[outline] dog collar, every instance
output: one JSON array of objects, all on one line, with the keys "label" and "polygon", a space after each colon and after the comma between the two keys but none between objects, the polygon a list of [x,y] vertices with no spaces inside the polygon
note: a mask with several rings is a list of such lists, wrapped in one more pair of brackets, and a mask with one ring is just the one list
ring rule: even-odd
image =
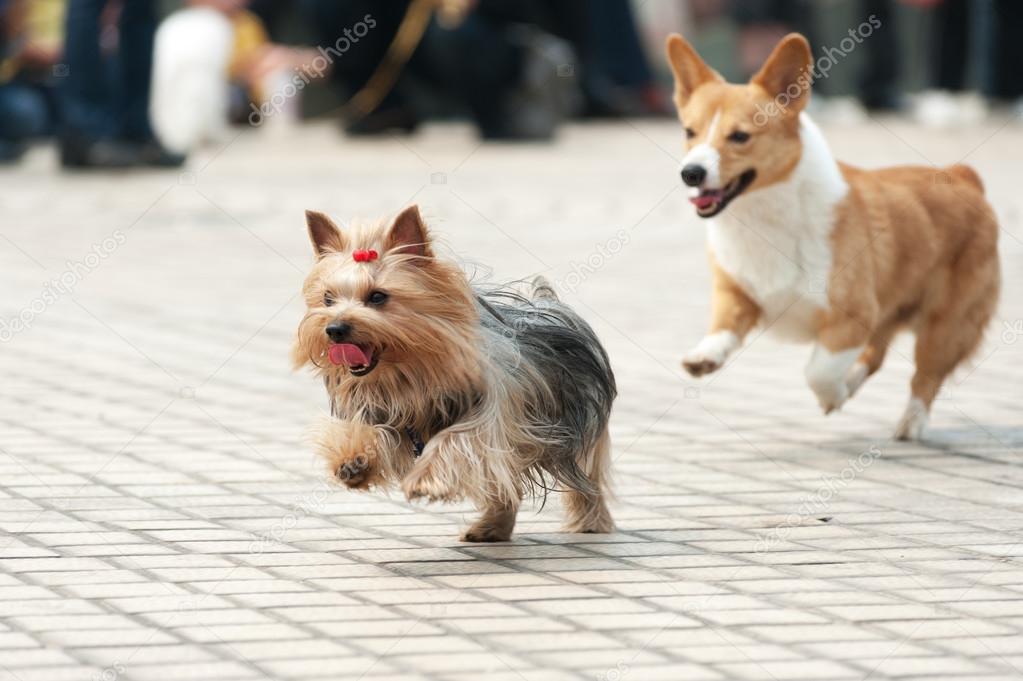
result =
[{"label": "dog collar", "polygon": [[406,427],[405,431],[413,447],[413,456],[417,459],[421,456],[425,448],[425,443],[419,434],[411,427]]}]

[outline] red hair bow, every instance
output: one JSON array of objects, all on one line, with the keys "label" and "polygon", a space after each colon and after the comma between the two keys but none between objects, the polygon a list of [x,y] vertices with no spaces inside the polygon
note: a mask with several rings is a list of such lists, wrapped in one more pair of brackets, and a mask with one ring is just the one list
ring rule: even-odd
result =
[{"label": "red hair bow", "polygon": [[379,255],[376,250],[354,250],[352,254],[353,260],[357,262],[370,262],[378,259]]}]

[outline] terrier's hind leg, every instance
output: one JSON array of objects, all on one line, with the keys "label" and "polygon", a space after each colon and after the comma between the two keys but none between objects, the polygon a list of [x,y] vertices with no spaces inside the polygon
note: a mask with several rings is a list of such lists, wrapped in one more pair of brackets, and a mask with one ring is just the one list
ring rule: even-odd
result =
[{"label": "terrier's hind leg", "polygon": [[593,485],[595,492],[584,492],[570,489],[564,496],[564,503],[566,515],[565,531],[576,533],[608,533],[613,531],[614,525],[607,503],[610,492],[609,476],[611,459],[610,439],[606,426],[605,430],[591,451],[586,454],[585,459],[579,463]]},{"label": "terrier's hind leg", "polygon": [[502,542],[510,540],[516,520],[518,506],[518,502],[502,504],[496,503],[485,508],[480,519],[462,533],[461,540],[467,542]]}]

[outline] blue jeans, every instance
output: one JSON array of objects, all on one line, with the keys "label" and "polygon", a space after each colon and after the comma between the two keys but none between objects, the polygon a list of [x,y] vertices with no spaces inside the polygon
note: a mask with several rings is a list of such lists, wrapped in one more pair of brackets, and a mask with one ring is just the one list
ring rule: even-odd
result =
[{"label": "blue jeans", "polygon": [[0,161],[17,159],[24,148],[23,141],[48,133],[51,126],[51,114],[46,98],[39,89],[19,83],[0,84]]},{"label": "blue jeans", "polygon": [[148,106],[153,44],[156,22],[154,0],[129,0],[122,5],[119,26],[119,50],[109,59],[100,50],[100,16],[107,0],[70,0],[67,10],[65,52],[66,74],[61,78],[58,89],[62,120],[62,134],[89,139],[114,138],[143,141],[153,138],[148,119]]}]

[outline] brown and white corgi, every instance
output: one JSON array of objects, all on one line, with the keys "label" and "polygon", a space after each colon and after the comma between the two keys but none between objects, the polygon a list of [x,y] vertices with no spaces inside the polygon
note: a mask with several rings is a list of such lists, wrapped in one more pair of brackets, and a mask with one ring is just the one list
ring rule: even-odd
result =
[{"label": "brown and white corgi", "polygon": [[930,408],[945,378],[976,349],[995,308],[1000,285],[996,218],[977,174],[964,164],[941,168],[900,166],[876,170],[861,170],[834,160],[820,131],[803,111],[810,97],[813,61],[807,39],[795,33],[784,37],[749,84],[729,84],[703,62],[688,42],[676,34],[667,39],[667,55],[675,80],[675,100],[688,142],[680,173],[699,216],[708,218],[710,259],[713,272],[712,315],[709,333],[682,361],[688,372],[696,377],[720,369],[758,323],[781,338],[815,344],[804,374],[825,413],[837,410],[880,367],[893,336],[904,328],[916,332],[915,371],[911,386],[912,397],[895,433],[899,439],[920,439]]}]

